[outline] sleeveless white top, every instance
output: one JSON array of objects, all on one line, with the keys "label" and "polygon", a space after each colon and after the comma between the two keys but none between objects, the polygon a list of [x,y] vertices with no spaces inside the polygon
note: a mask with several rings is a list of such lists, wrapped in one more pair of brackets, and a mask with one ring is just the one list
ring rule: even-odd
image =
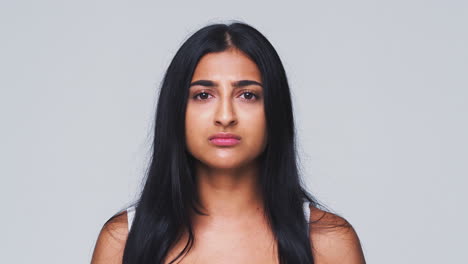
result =
[{"label": "sleeveless white top", "polygon": [[136,207],[132,206],[128,208],[127,211],[128,228],[129,232],[131,228],[131,227],[135,214],[135,208]]},{"label": "sleeveless white top", "polygon": [[[134,206],[127,208],[128,231],[129,230],[130,231],[132,223],[134,218],[135,212],[135,208]],[[303,204],[304,212],[307,223],[309,223],[310,215],[310,209],[309,204],[311,204],[307,201],[306,200]],[[309,225],[308,224],[307,227],[307,231],[309,227]]]}]

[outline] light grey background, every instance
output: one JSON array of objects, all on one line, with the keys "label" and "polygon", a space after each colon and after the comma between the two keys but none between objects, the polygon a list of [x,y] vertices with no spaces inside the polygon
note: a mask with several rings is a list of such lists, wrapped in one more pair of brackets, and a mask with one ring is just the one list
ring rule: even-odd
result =
[{"label": "light grey background", "polygon": [[252,1],[203,1],[160,3],[156,1],[49,1],[2,1],[0,7],[0,108],[1,134],[0,138],[1,253],[3,263],[89,263],[100,227],[111,215],[135,199],[149,154],[157,88],[170,61],[182,42],[197,29],[210,23],[235,19],[249,23],[265,34],[275,47],[283,60],[292,89],[302,164],[308,186],[317,197],[352,223],[360,237],[368,263],[468,263],[466,255],[468,214],[466,208],[467,166],[468,100],[468,8],[467,1],[287,1],[283,3]]}]

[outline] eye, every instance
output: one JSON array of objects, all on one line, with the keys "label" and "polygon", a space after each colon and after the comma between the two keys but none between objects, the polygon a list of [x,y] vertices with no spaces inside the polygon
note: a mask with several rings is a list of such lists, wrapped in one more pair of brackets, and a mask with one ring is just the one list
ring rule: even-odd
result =
[{"label": "eye", "polygon": [[[199,93],[194,96],[193,95],[193,99],[200,100],[205,100],[209,98],[206,98],[206,97],[211,94],[207,93],[208,92],[202,92],[200,93]],[[200,96],[201,99],[196,99]]]},{"label": "eye", "polygon": [[[258,99],[258,96],[254,93],[250,91],[246,91],[242,93],[246,99],[244,100],[250,101],[254,101]],[[256,99],[251,99],[253,97]]]}]

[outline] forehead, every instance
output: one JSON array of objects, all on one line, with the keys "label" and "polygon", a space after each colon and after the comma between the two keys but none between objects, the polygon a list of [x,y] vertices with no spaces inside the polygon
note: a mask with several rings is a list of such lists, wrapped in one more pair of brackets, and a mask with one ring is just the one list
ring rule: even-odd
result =
[{"label": "forehead", "polygon": [[193,75],[192,80],[203,79],[221,79],[226,78],[231,79],[248,78],[260,81],[261,77],[260,71],[254,61],[253,61],[246,55],[242,52],[236,49],[230,49],[225,51],[207,54],[202,57],[196,67]]}]

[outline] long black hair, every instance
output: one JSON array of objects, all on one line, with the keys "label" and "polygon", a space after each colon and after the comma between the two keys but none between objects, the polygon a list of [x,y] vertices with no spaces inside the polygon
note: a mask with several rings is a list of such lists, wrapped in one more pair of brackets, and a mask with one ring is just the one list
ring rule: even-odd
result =
[{"label": "long black hair", "polygon": [[256,63],[260,71],[263,85],[264,103],[268,135],[266,148],[259,158],[261,167],[259,176],[267,219],[278,245],[278,258],[281,263],[307,264],[314,263],[308,233],[308,222],[305,218],[303,203],[308,202],[317,207],[319,203],[305,188],[299,173],[296,145],[294,119],[290,91],[285,71],[279,56],[270,42],[257,30],[244,22],[236,22],[229,24],[212,24],[199,29],[185,41],[175,55],[164,76],[159,92],[154,129],[151,160],[145,176],[143,189],[135,205],[135,214],[123,254],[123,264],[152,263],[162,264],[171,248],[181,237],[181,230],[187,230],[189,238],[185,247],[172,263],[190,250],[195,238],[189,212],[192,208],[197,214],[204,214],[196,208],[199,203],[195,182],[194,167],[194,159],[187,151],[185,139],[185,114],[190,81],[199,60],[207,53],[220,52],[232,48],[240,50]]}]

